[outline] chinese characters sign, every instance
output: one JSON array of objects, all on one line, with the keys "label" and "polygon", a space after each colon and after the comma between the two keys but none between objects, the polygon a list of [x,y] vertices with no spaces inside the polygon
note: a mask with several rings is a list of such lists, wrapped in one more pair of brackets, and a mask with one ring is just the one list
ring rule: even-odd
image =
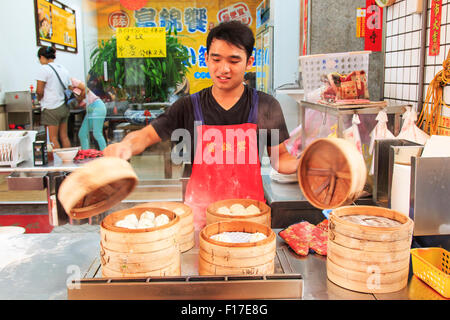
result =
[{"label": "chinese characters sign", "polygon": [[[36,0],[36,24],[38,45],[42,45],[39,41],[43,41],[61,45],[66,47],[77,48],[76,26],[75,17],[75,11],[56,1],[50,2],[46,0]],[[52,3],[57,3],[61,6],[56,5]]]},{"label": "chinese characters sign", "polygon": [[250,11],[248,7],[245,3],[241,2],[240,2],[220,10],[217,15],[218,17],[218,21],[221,22],[233,20],[237,20],[249,26],[251,25],[252,21],[252,17]]},{"label": "chinese characters sign", "polygon": [[442,4],[442,0],[432,0],[430,16],[430,37],[429,56],[435,56],[439,55],[440,49],[440,40],[441,24]]},{"label": "chinese characters sign", "polygon": [[150,28],[142,27],[134,27],[130,28],[117,28],[116,34],[117,42],[117,58],[133,58],[156,57],[166,57],[166,39],[165,28],[159,27]]},{"label": "chinese characters sign", "polygon": [[186,75],[190,85],[190,92],[194,93],[212,84],[205,60],[207,34],[210,29],[222,21],[233,20],[238,20],[248,24],[251,29],[256,33],[255,18],[256,7],[262,0],[244,0],[240,1],[228,0],[212,0],[180,1],[168,0],[164,1],[148,0],[144,6],[138,9],[130,10],[119,2],[114,1],[115,5],[109,5],[106,11],[99,1],[89,0],[88,2],[97,13],[97,21],[99,41],[109,39],[121,28],[137,27],[142,28],[164,28],[165,32],[169,30],[176,31],[179,41],[186,47],[190,56],[189,61],[192,65]]},{"label": "chinese characters sign", "polygon": [[382,29],[383,13],[383,9],[378,6],[374,0],[366,0],[366,14],[365,19],[366,23],[365,26],[366,28],[364,32],[365,38],[365,50],[374,51],[382,51]]}]

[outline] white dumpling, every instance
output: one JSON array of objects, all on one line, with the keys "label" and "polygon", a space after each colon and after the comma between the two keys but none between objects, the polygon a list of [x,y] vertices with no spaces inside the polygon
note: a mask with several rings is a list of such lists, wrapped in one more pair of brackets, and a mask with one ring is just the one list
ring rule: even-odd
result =
[{"label": "white dumpling", "polygon": [[156,227],[157,226],[161,226],[166,224],[169,223],[170,220],[168,216],[164,214],[161,214],[157,216],[154,221]]},{"label": "white dumpling", "polygon": [[115,223],[115,226],[130,229],[136,229],[137,225],[138,224],[131,223],[131,222],[124,219],[122,220],[120,220]]},{"label": "white dumpling", "polygon": [[227,215],[231,214],[230,209],[227,207],[223,206],[217,209],[217,213],[222,214],[227,214]]},{"label": "white dumpling", "polygon": [[259,208],[256,206],[252,204],[246,208],[246,213],[249,214],[257,214],[261,212]]},{"label": "white dumpling", "polygon": [[137,228],[140,229],[147,228],[151,228],[155,227],[154,220],[145,218],[140,217],[142,218],[139,221]]},{"label": "white dumpling", "polygon": [[267,238],[267,236],[265,234],[258,232],[254,233],[253,233],[250,235],[249,242],[255,242],[260,241]]},{"label": "white dumpling", "polygon": [[155,214],[153,212],[149,211],[145,211],[145,212],[141,214],[140,219],[141,221],[141,219],[154,220],[155,218]]},{"label": "white dumpling", "polygon": [[185,214],[185,212],[183,208],[179,207],[176,208],[172,211],[179,216],[181,216]]},{"label": "white dumpling", "polygon": [[125,222],[126,221],[137,226],[138,222],[139,222],[138,219],[135,214],[131,214],[124,217]]},{"label": "white dumpling", "polygon": [[224,242],[232,242],[232,240],[229,235],[222,233],[218,234],[216,234],[211,236],[210,238],[217,241]]},{"label": "white dumpling", "polygon": [[242,215],[246,214],[246,210],[244,206],[242,204],[236,203],[237,204],[233,204],[230,208],[230,212],[233,214],[238,215]]}]

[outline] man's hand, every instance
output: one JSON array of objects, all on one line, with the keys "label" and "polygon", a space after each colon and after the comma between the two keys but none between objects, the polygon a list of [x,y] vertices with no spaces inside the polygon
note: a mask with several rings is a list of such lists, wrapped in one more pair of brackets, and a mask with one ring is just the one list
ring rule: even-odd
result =
[{"label": "man's hand", "polygon": [[129,160],[132,156],[132,149],[130,144],[126,141],[122,141],[122,142],[111,144],[106,147],[103,151],[104,156],[107,157],[117,157],[125,160]]}]

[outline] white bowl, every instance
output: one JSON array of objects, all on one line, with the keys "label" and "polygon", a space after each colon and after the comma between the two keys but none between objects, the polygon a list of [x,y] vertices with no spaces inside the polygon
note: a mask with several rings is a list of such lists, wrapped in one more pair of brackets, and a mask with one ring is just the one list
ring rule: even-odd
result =
[{"label": "white bowl", "polygon": [[68,162],[73,160],[77,154],[79,150],[79,148],[77,147],[75,148],[67,148],[55,149],[53,150],[60,159],[64,162]]}]

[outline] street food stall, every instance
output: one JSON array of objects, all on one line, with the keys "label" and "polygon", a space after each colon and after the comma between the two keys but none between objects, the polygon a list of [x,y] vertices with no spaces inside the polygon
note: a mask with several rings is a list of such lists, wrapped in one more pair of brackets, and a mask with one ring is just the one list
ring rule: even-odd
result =
[{"label": "street food stall", "polygon": [[[295,172],[287,176],[277,172],[266,162],[260,167],[264,199],[232,198],[209,203],[205,211],[206,225],[198,230],[194,226],[194,209],[185,203],[184,192],[191,173],[189,163],[182,162],[183,176],[172,176],[172,160],[177,151],[170,140],[155,144],[145,151],[163,157],[163,166],[146,170],[160,170],[165,184],[155,186],[164,192],[170,180],[183,185],[182,198],[126,201],[127,197],[142,183],[137,164],[152,167],[136,155],[129,160],[80,152],[79,147],[69,150],[47,150],[47,141],[35,138],[33,131],[0,131],[0,172],[9,173],[7,181],[10,190],[47,190],[48,223],[53,226],[86,224],[97,227],[93,233],[29,233],[17,226],[0,226],[0,299],[53,300],[433,300],[450,299],[450,218],[448,214],[448,196],[450,192],[449,140],[443,135],[428,135],[417,126],[417,99],[406,95],[414,89],[410,83],[400,99],[391,99],[392,90],[386,90],[386,99],[371,101],[368,96],[369,50],[362,51],[307,55],[312,32],[310,14],[318,14],[310,1],[301,1],[301,40],[300,75],[294,69],[295,91],[271,88],[292,97],[298,108],[299,122],[286,144],[289,153],[300,161]],[[219,9],[209,3],[198,9],[174,2],[170,12],[157,1],[149,0],[136,9],[129,0],[112,7],[93,1],[83,1],[96,21],[87,20],[90,27],[98,23],[97,48],[89,57],[89,76],[102,83],[115,101],[108,101],[109,131],[115,134],[111,142],[120,142],[126,132],[140,129],[147,125],[183,94],[194,93],[211,84],[204,60],[204,33],[213,26],[202,20],[186,21],[186,28],[177,31],[193,35],[189,47],[157,26],[150,13],[159,12],[161,17],[175,17],[183,12],[191,19],[207,12],[222,22],[235,16],[251,25],[254,8],[264,17],[275,7],[270,1],[232,2]],[[187,88],[187,93],[164,83],[162,75],[170,66],[144,54],[138,57],[122,56],[131,46],[116,50],[125,35],[131,33],[144,37],[164,38],[176,49],[179,69],[172,70]],[[260,55],[278,40],[260,33]],[[265,53],[274,67],[278,48]],[[264,72],[256,65],[258,83],[272,79],[258,79]],[[15,111],[30,112],[30,119],[38,113],[28,108]],[[388,23],[399,20],[388,10]],[[176,27],[183,24],[175,18],[171,23]],[[152,35],[139,29],[152,28]]]}]

